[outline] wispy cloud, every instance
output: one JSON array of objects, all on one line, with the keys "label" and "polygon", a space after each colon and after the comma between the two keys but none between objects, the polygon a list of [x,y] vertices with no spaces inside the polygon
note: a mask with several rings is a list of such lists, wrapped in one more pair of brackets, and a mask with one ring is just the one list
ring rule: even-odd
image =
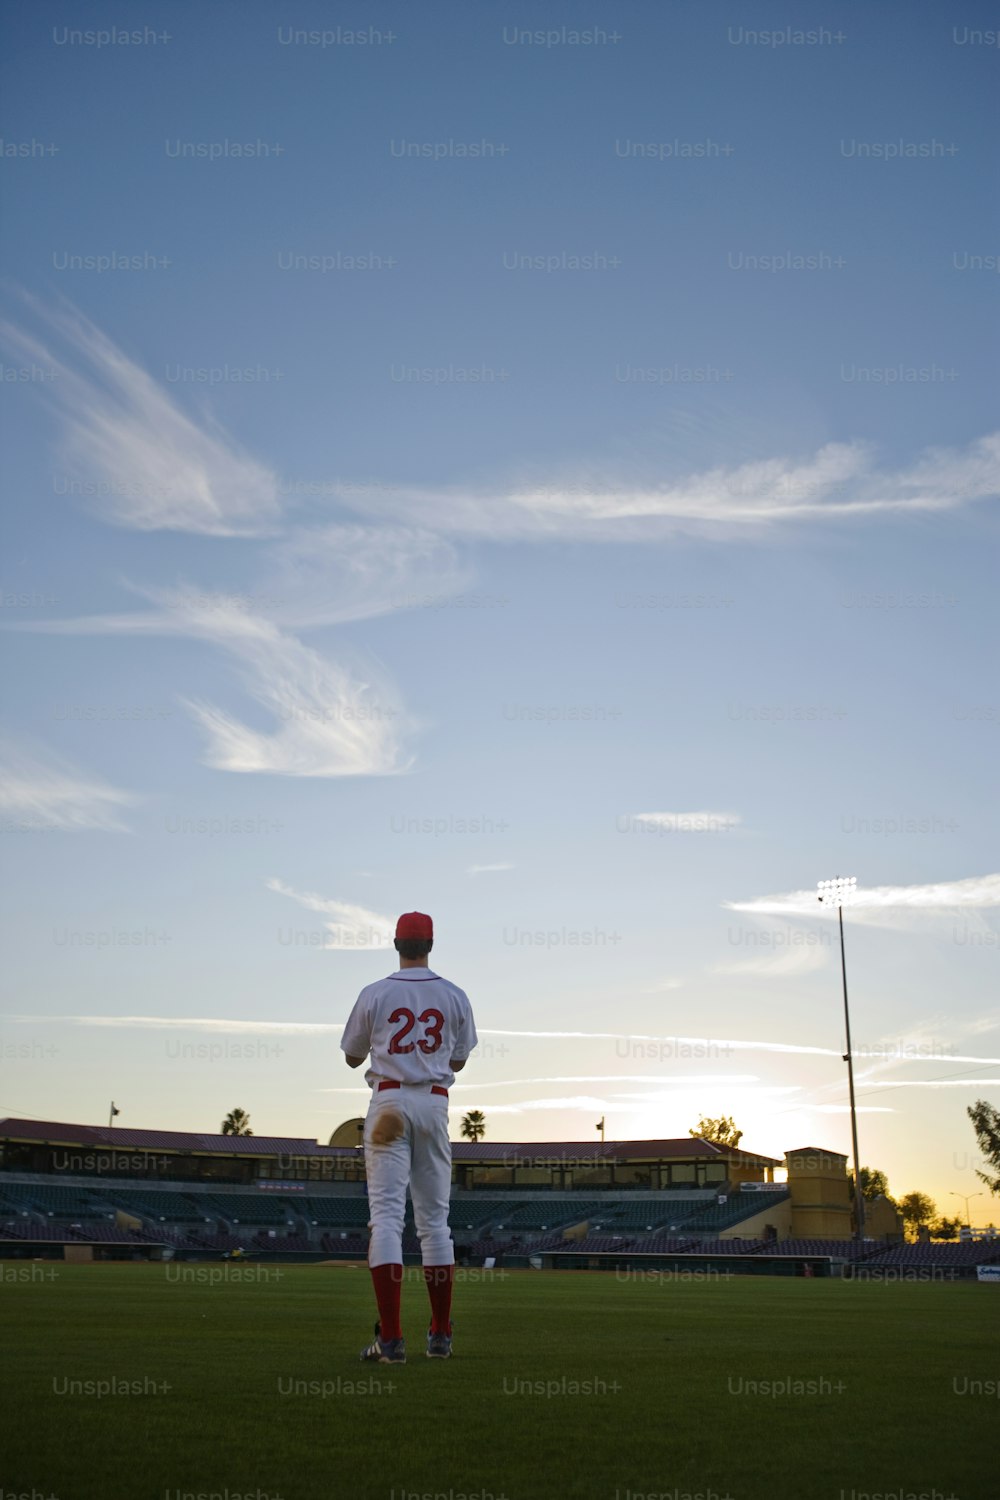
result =
[{"label": "wispy cloud", "polygon": [[906,468],[878,469],[871,447],[860,442],[828,444],[803,459],[786,456],[697,472],[656,484],[583,480],[552,481],[485,490],[335,483],[328,488],[344,504],[362,512],[415,520],[440,533],[477,536],[543,538],[562,536],[633,539],[695,529],[704,534],[732,535],[734,530],[772,526],[777,523],[843,520],[888,512],[911,513],[949,510],[1000,493],[1000,434],[992,433],[961,449],[930,448]]},{"label": "wispy cloud", "polygon": [[952,1079],[880,1081],[878,1089],[871,1092],[880,1092],[885,1089],[910,1088],[968,1088],[995,1087],[1000,1081],[996,1076],[992,1078],[970,1078]]},{"label": "wispy cloud", "polygon": [[206,641],[235,660],[247,695],[275,718],[277,728],[270,732],[255,730],[231,713],[202,700],[183,700],[208,737],[204,762],[217,770],[309,777],[327,777],[398,774],[409,767],[402,740],[416,728],[387,672],[369,659],[350,667],[320,653],[255,610],[248,609],[238,595],[203,593],[189,587],[170,590],[142,590],[154,607],[146,612],[40,623],[36,628],[49,633],[172,635]]},{"label": "wispy cloud", "polygon": [[10,323],[0,324],[0,334],[19,354],[53,370],[56,377],[44,392],[60,421],[66,466],[106,521],[141,530],[169,529],[223,536],[263,535],[272,532],[281,512],[276,475],[246,452],[212,420],[197,422],[185,414],[154,379],[89,320],[66,302],[49,309],[28,295],[24,300],[45,325],[46,334],[40,337]]},{"label": "wispy cloud", "polygon": [[[694,1076],[691,1080],[675,1079],[671,1090],[616,1091],[610,1096],[614,1099],[651,1103],[660,1103],[667,1109],[675,1108],[678,1101],[677,1090],[679,1086],[701,1087],[704,1081]],[[752,1097],[756,1100],[766,1097],[776,1097],[801,1092],[802,1085],[769,1085],[758,1082],[751,1084],[740,1083],[737,1079],[718,1080],[726,1089],[731,1089],[734,1102],[741,1098]]]},{"label": "wispy cloud", "polygon": [[0,743],[0,822],[9,831],[51,830],[56,831],[129,831],[120,814],[141,799],[80,770],[73,764],[45,750],[6,740]]},{"label": "wispy cloud", "polygon": [[318,778],[397,775],[408,771],[413,759],[403,744],[418,727],[386,670],[372,660],[357,660],[353,666],[333,660],[257,613],[251,613],[232,595],[208,595],[189,590],[148,592],[160,607],[141,613],[38,623],[34,628],[52,634],[139,634],[184,636],[204,640],[236,660],[244,692],[274,718],[277,727],[269,732],[255,729],[234,714],[206,700],[181,699],[208,738],[203,761],[214,770]]},{"label": "wispy cloud", "polygon": [[[772,1052],[778,1054],[795,1054],[838,1057],[842,1054],[839,1050],[823,1047],[767,1041],[740,1040],[627,1032],[600,1032],[571,1030],[516,1030],[479,1027],[479,1035],[548,1039],[610,1040],[618,1043],[631,1042],[658,1044],[676,1049],[674,1055],[697,1057],[706,1057],[706,1049],[716,1049],[724,1055],[727,1050],[742,1050]],[[652,1046],[649,1052],[638,1055],[653,1055]]]},{"label": "wispy cloud", "polygon": [[269,889],[294,900],[308,910],[329,915],[332,919],[323,923],[329,935],[329,940],[323,944],[323,948],[355,951],[392,948],[395,925],[394,919],[359,905],[307,892],[298,892],[277,879],[269,879],[266,883]]},{"label": "wispy cloud", "polygon": [[245,689],[256,702],[275,716],[279,727],[271,733],[258,731],[216,706],[188,699],[187,705],[209,737],[205,763],[220,770],[312,777],[329,777],[395,774],[408,768],[401,747],[403,732],[413,726],[386,674],[372,667],[363,678],[268,622],[236,611],[193,612],[190,631],[211,640],[238,660]]},{"label": "wispy cloud", "polygon": [[[1000,907],[1000,873],[925,885],[858,887],[848,909],[852,921],[891,928],[912,926],[918,917],[947,915]],[[831,920],[836,919],[834,910],[820,904],[816,889],[796,891],[739,902],[724,902],[724,906],[731,910],[763,915],[788,915]]]},{"label": "wispy cloud", "polygon": [[[489,1106],[491,1116],[507,1114],[518,1115],[535,1110],[582,1110],[605,1113],[631,1113],[634,1106],[623,1104],[617,1105],[598,1096],[577,1095],[575,1096],[560,1096],[525,1100],[515,1104],[493,1104]],[[600,1142],[594,1137],[595,1150],[599,1148]]]},{"label": "wispy cloud", "polygon": [[190,633],[189,611],[195,610],[208,623],[212,616],[236,615],[297,632],[392,614],[451,607],[451,597],[470,582],[470,572],[450,542],[414,528],[389,526],[329,525],[296,528],[283,540],[268,544],[266,560],[244,589],[190,583],[172,591],[152,589],[121,579],[121,587],[145,599],[152,608],[14,623],[12,628],[35,633],[67,635],[173,635]]},{"label": "wispy cloud", "polygon": [[[667,1084],[677,1086],[712,1086],[721,1085],[739,1087],[760,1083],[757,1075],[720,1074],[660,1075],[638,1075],[600,1074],[596,1075],[560,1075],[510,1079],[487,1080],[476,1083],[458,1082],[450,1086],[452,1092],[464,1091],[482,1093],[487,1090],[515,1088],[544,1085],[591,1083],[616,1083]],[[647,1096],[620,1093],[611,1096],[621,1098],[638,1098]],[[334,1087],[318,1091],[339,1093],[349,1091]],[[491,1111],[495,1106],[491,1103]]]},{"label": "wispy cloud", "polygon": [[[333,1033],[341,1031],[345,1022],[305,1022],[218,1017],[107,1015],[11,1014],[1,1019],[24,1024],[56,1023],[126,1029],[182,1029],[249,1034],[291,1033]],[[479,1026],[479,1035],[539,1039],[562,1038],[623,1041],[660,1042],[681,1050],[664,1052],[663,1056],[704,1058],[709,1047],[724,1055],[727,1050],[842,1058],[841,1050],[829,1048],[765,1041],[660,1036],[626,1033],[502,1030]],[[310,910],[332,914],[345,930],[365,935],[368,928],[382,924],[394,929],[393,920],[359,906],[308,893],[298,893],[276,880],[267,881],[268,888],[291,897]],[[1000,1066],[1000,1058],[947,1052],[946,1062]],[[636,1075],[645,1083],[658,1081],[655,1075]],[[899,1061],[916,1061],[901,1050]],[[733,1075],[713,1075],[730,1082]],[[682,1081],[699,1081],[696,1074]],[[612,1075],[620,1081],[623,1075]],[[344,946],[360,947],[361,943]]]},{"label": "wispy cloud", "polygon": [[250,1020],[221,1017],[183,1017],[116,1015],[28,1015],[12,1014],[1,1018],[7,1022],[23,1024],[50,1024],[63,1023],[76,1026],[118,1029],[153,1030],[191,1030],[199,1032],[253,1035],[262,1034],[316,1035],[343,1031],[344,1022],[306,1022]]},{"label": "wispy cloud", "polygon": [[[360,483],[336,479],[305,486],[306,492],[371,520],[389,520],[442,537],[634,539],[691,530],[723,536],[782,523],[841,520],[878,514],[945,511],[1000,493],[1000,435],[993,432],[962,448],[931,447],[901,468],[879,468],[872,447],[859,441],[827,444],[805,456],[784,455],[648,481],[625,478],[552,477],[484,488]],[[51,368],[58,377],[45,394],[59,415],[68,464],[94,491],[94,502],[109,521],[143,530],[173,529],[225,536],[272,534],[280,520],[284,502],[278,478],[207,417],[194,421],[143,368],[67,301],[49,309],[27,294],[23,299],[46,329],[43,337],[7,322],[0,333],[19,354]]]},{"label": "wispy cloud", "polygon": [[474,572],[460,557],[452,543],[426,529],[408,525],[329,524],[295,528],[269,557],[270,569],[259,586],[260,595],[272,601],[266,612],[277,624],[296,629],[351,622],[397,612],[430,611],[445,607],[456,594],[470,586]]}]

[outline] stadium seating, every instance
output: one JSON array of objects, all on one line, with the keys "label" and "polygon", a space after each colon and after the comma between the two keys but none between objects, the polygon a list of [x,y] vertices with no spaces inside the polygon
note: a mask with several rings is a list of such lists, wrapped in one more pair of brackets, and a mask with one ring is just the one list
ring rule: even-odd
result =
[{"label": "stadium seating", "polygon": [[763,1241],[755,1239],[745,1239],[735,1238],[731,1240],[723,1240],[717,1239],[700,1241],[695,1240],[691,1248],[696,1253],[705,1253],[713,1255],[747,1255],[756,1254],[767,1247]]},{"label": "stadium seating", "polygon": [[[543,1253],[596,1256],[773,1257],[785,1259],[829,1258],[871,1270],[950,1270],[973,1276],[976,1265],[1000,1263],[1000,1238],[899,1245],[802,1237],[770,1241],[742,1238],[719,1240],[719,1234],[787,1198],[787,1193],[755,1194],[731,1193],[724,1203],[689,1193],[637,1199],[624,1194],[595,1197],[543,1192],[505,1197],[467,1192],[451,1200],[450,1219],[460,1258],[521,1257]],[[302,1194],[147,1187],[140,1189],[103,1182],[96,1187],[13,1180],[0,1185],[0,1240],[85,1243],[121,1246],[168,1245],[179,1255],[218,1256],[241,1248],[254,1255],[329,1253],[364,1257],[368,1247],[369,1199],[358,1192]],[[403,1247],[408,1260],[420,1251],[410,1200],[406,1202]],[[120,1209],[145,1222],[139,1230],[120,1229],[113,1221]],[[587,1229],[582,1238],[566,1238],[577,1224]]]},{"label": "stadium seating", "polygon": [[765,1253],[770,1255],[789,1256],[830,1256],[853,1260],[862,1260],[878,1252],[882,1247],[870,1242],[859,1243],[854,1240],[807,1239],[800,1238],[777,1241],[766,1244]]},{"label": "stadium seating", "polygon": [[316,1245],[306,1236],[299,1234],[291,1234],[279,1235],[271,1238],[266,1230],[258,1233],[253,1242],[254,1249],[279,1253],[312,1252],[316,1250]]},{"label": "stadium seating", "polygon": [[0,1238],[9,1240],[32,1241],[77,1242],[85,1237],[72,1226],[61,1224],[54,1224],[49,1219],[37,1219],[19,1219],[13,1223],[9,1221],[0,1226]]},{"label": "stadium seating", "polygon": [[773,1204],[786,1201],[790,1194],[776,1192],[768,1195],[734,1194],[723,1204],[716,1203],[698,1209],[683,1218],[671,1221],[686,1232],[707,1232],[716,1234],[758,1214]]},{"label": "stadium seating", "polygon": [[484,1199],[479,1200],[464,1198],[452,1200],[450,1206],[450,1221],[453,1231],[473,1230],[508,1213],[514,1208],[520,1206],[504,1200]]},{"label": "stadium seating", "polygon": [[214,1216],[208,1204],[208,1195],[195,1195],[189,1196],[169,1190],[153,1191],[127,1189],[113,1190],[108,1189],[107,1196],[113,1207],[117,1207],[134,1216],[169,1223],[198,1223]]},{"label": "stadium seating", "polygon": [[101,1210],[103,1205],[95,1206],[87,1192],[75,1187],[27,1184],[17,1190],[17,1195],[24,1206],[56,1217],[94,1218]]},{"label": "stadium seating", "polygon": [[591,1219],[603,1205],[598,1201],[586,1200],[576,1204],[565,1200],[549,1199],[544,1201],[516,1205],[497,1216],[495,1227],[506,1230],[529,1231],[533,1229],[539,1230],[580,1223]]},{"label": "stadium seating", "polygon": [[118,1228],[112,1224],[98,1222],[74,1228],[75,1237],[89,1243],[147,1245],[151,1242],[149,1233]]},{"label": "stadium seating", "polygon": [[27,1199],[7,1188],[6,1194],[0,1200],[0,1218],[11,1218],[18,1214],[28,1212],[38,1212]]},{"label": "stadium seating", "polygon": [[369,1219],[369,1207],[367,1197],[312,1197],[301,1205],[301,1212],[306,1219],[320,1227],[338,1227],[367,1226]]},{"label": "stadium seating", "polygon": [[257,1194],[206,1195],[206,1200],[211,1206],[209,1211],[213,1216],[224,1219],[231,1224],[235,1222],[257,1226],[264,1225],[284,1225],[291,1219],[292,1214],[287,1204],[279,1198],[265,1193]]},{"label": "stadium seating", "polygon": [[660,1202],[628,1203],[622,1207],[602,1205],[592,1216],[592,1222],[610,1231],[622,1229],[654,1230],[670,1222],[677,1222],[677,1207]]},{"label": "stadium seating", "polygon": [[663,1231],[645,1236],[636,1241],[635,1249],[647,1254],[684,1253],[696,1246],[697,1242],[689,1237],[679,1236],[668,1231]]},{"label": "stadium seating", "polygon": [[634,1246],[634,1237],[623,1236],[604,1233],[587,1234],[583,1239],[566,1243],[566,1250],[577,1253],[610,1253],[629,1250]]},{"label": "stadium seating", "polygon": [[352,1233],[337,1234],[329,1232],[322,1234],[320,1248],[326,1251],[348,1253],[363,1256],[367,1253],[368,1237],[362,1234]]},{"label": "stadium seating", "polygon": [[921,1243],[898,1246],[880,1252],[871,1263],[881,1266],[916,1267],[971,1267],[1000,1261],[1000,1241],[979,1240],[954,1243]]},{"label": "stadium seating", "polygon": [[230,1252],[236,1249],[246,1248],[252,1241],[252,1237],[248,1235],[239,1236],[234,1234],[220,1233],[207,1234],[203,1233],[195,1233],[192,1237],[193,1242],[200,1248],[221,1252]]}]

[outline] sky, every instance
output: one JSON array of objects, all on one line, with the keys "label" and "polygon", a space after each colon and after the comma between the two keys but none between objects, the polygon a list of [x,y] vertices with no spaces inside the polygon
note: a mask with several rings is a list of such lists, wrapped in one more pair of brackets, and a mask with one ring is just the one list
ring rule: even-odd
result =
[{"label": "sky", "polygon": [[995,17],[985,4],[562,4],[62,4],[8,9],[0,171],[7,211],[0,345],[4,462],[2,830],[4,973],[0,1113],[100,1125],[113,1099],[130,1127],[211,1131],[238,1105],[257,1133],[322,1139],[366,1107],[367,1088],[341,1062],[339,1031],[360,988],[395,967],[390,931],[400,910],[433,914],[435,967],[470,994],[482,1044],[450,1095],[454,1136],[468,1108],[485,1112],[489,1140],[597,1140],[685,1136],[702,1115],[733,1115],[747,1148],[777,1157],[806,1144],[851,1152],[838,924],[815,896],[818,880],[854,875],[859,891],[844,918],[861,1160],[978,1224],[996,1219],[966,1108],[1000,1096],[996,619],[998,512]]}]

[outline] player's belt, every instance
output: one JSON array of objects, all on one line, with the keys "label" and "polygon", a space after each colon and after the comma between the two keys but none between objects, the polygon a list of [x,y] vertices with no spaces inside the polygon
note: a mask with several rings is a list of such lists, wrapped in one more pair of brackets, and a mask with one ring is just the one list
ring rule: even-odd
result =
[{"label": "player's belt", "polygon": [[[402,1086],[398,1081],[392,1080],[386,1080],[379,1083],[378,1087],[378,1091],[401,1088]],[[448,1090],[442,1086],[432,1085],[430,1089],[430,1093],[448,1097]]]}]

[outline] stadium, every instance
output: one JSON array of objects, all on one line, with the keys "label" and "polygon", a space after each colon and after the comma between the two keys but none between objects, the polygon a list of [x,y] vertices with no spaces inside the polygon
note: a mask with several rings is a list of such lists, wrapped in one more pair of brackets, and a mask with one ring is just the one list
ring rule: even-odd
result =
[{"label": "stadium", "polygon": [[[956,1243],[904,1243],[900,1217],[883,1197],[866,1204],[864,1240],[855,1236],[845,1155],[812,1146],[789,1151],[783,1161],[697,1138],[640,1141],[514,1143],[453,1142],[451,1221],[459,1265],[543,1269],[713,1269],[724,1264],[734,1275],[885,1276],[910,1271],[956,1279],[1000,1274],[1000,1240],[992,1230]],[[7,1258],[42,1256],[76,1262],[111,1260],[197,1260],[250,1257],[269,1263],[363,1261],[367,1248],[368,1209],[359,1119],[345,1122],[325,1146],[307,1139],[216,1135],[6,1119],[0,1123],[0,1242]],[[408,1202],[403,1261],[418,1265],[421,1253]]]}]

